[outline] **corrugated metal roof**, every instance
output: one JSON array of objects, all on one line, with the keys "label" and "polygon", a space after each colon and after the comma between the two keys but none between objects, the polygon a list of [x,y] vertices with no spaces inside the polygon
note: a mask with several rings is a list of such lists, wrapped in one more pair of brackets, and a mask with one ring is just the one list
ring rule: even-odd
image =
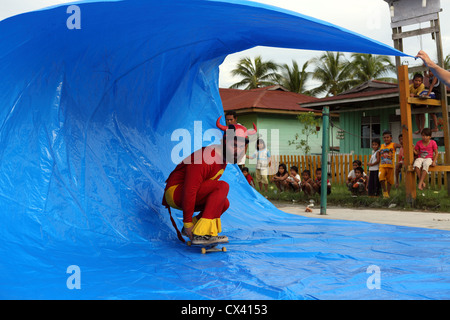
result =
[{"label": "corrugated metal roof", "polygon": [[305,111],[310,111],[317,112],[316,110],[300,107],[299,104],[317,101],[320,100],[317,98],[291,92],[280,86],[270,86],[267,87],[249,90],[230,89],[220,88],[219,91],[222,101],[224,110],[236,110],[254,108],[276,110]]}]

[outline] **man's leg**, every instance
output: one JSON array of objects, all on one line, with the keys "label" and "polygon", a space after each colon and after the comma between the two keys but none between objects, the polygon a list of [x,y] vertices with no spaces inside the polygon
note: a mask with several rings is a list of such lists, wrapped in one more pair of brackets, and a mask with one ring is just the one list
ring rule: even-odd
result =
[{"label": "man's leg", "polygon": [[221,231],[221,225],[220,216],[229,208],[229,203],[227,196],[229,190],[229,186],[225,181],[208,180],[203,183],[199,189],[196,198],[196,207],[203,209],[200,218],[194,227],[192,231],[194,235],[203,236],[217,236]]}]

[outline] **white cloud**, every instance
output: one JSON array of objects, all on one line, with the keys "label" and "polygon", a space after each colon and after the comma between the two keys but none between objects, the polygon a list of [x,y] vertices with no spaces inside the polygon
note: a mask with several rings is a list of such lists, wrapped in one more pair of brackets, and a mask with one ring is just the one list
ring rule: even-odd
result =
[{"label": "white cloud", "polygon": [[64,3],[74,2],[74,0],[0,0],[0,20],[2,20],[15,15],[40,9],[47,7],[52,6],[59,4]]},{"label": "white cloud", "polygon": [[[387,2],[380,0],[342,0],[338,1],[330,0],[300,1],[296,0],[253,0],[257,2],[262,3],[301,13],[315,18],[329,22],[358,33],[391,46],[393,46],[392,33],[390,26],[390,13]],[[293,58],[300,64],[321,53],[311,51],[265,48],[258,47],[228,56],[221,67],[219,83],[221,87],[228,87],[240,79],[230,77],[229,73],[235,66],[232,61],[238,61],[240,57],[262,55],[263,59],[274,60],[279,63],[289,63]],[[404,39],[404,52],[414,55],[421,49],[429,52],[432,58],[437,59],[436,46],[430,35]],[[440,14],[440,19],[444,56],[450,53],[450,36],[446,36],[450,30],[450,1],[441,1],[441,6],[443,10]],[[412,66],[420,62],[409,61]]]}]

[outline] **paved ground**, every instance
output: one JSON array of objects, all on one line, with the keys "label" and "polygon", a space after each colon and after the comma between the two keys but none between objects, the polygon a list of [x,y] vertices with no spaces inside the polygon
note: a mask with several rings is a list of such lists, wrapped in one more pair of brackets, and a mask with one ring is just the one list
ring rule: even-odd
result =
[{"label": "paved ground", "polygon": [[273,201],[272,203],[279,209],[288,213],[310,217],[328,219],[351,220],[363,221],[367,222],[397,225],[428,228],[447,230],[450,230],[450,213],[439,213],[412,211],[384,210],[359,208],[355,209],[349,208],[327,207],[327,215],[320,215],[320,207],[314,207],[311,213],[305,212],[306,206],[302,204],[295,203],[291,204],[287,202],[279,202]]}]

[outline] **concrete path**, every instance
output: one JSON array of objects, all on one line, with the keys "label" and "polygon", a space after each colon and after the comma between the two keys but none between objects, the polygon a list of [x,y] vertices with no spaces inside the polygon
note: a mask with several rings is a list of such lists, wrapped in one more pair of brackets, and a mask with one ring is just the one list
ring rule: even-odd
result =
[{"label": "concrete path", "polygon": [[349,220],[363,221],[368,222],[395,225],[450,230],[450,213],[440,213],[413,211],[385,210],[358,208],[327,207],[327,215],[320,215],[320,207],[316,206],[312,208],[313,212],[309,213],[305,212],[306,206],[305,204],[271,201],[275,206],[281,210],[288,213],[309,217],[328,219]]}]

